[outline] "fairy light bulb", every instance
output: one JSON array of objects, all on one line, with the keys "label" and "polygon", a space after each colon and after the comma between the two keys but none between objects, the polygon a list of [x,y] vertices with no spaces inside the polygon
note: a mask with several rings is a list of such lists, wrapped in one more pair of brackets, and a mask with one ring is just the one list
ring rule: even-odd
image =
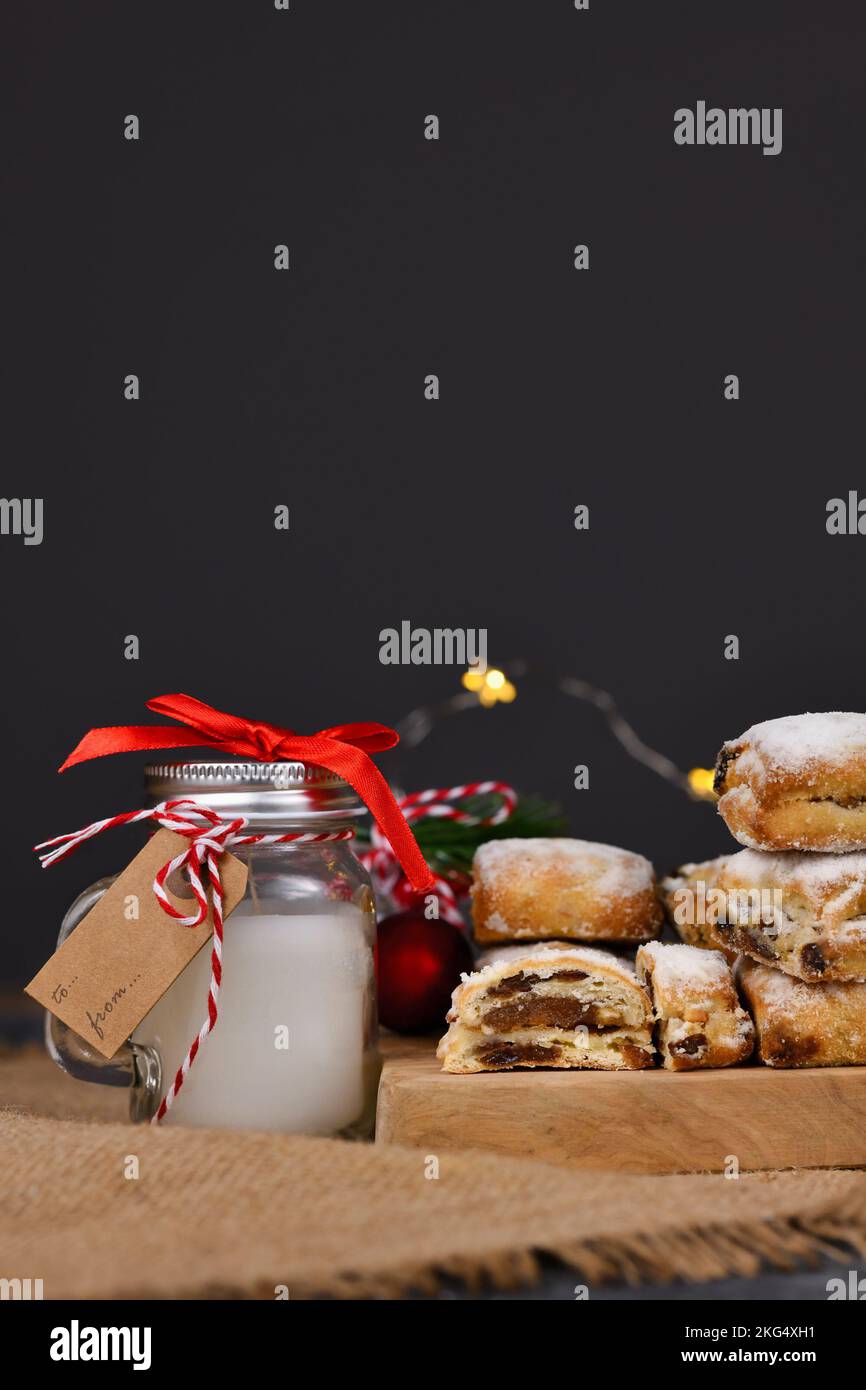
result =
[{"label": "fairy light bulb", "polygon": [[697,767],[690,770],[687,775],[689,787],[693,796],[703,800],[716,800],[717,796],[713,788],[714,773],[712,769],[701,768]]},{"label": "fairy light bulb", "polygon": [[497,668],[470,668],[462,676],[462,683],[465,689],[477,695],[480,704],[486,708],[492,708],[497,702],[510,703],[516,698],[517,691],[514,684],[508,680],[504,672]]},{"label": "fairy light bulb", "polygon": [[462,675],[462,683],[465,689],[473,693],[477,693],[484,687],[485,681],[485,672],[477,668],[471,668]]}]

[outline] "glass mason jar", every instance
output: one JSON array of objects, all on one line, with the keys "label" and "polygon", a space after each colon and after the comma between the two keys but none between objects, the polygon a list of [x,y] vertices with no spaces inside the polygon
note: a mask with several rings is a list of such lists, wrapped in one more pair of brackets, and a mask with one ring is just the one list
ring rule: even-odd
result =
[{"label": "glass mason jar", "polygon": [[[375,911],[370,879],[346,839],[313,843],[236,846],[230,850],[249,867],[245,897],[225,921],[222,977],[216,1026],[203,1044],[163,1123],[364,1137],[372,1134],[379,1071],[374,971]],[[215,811],[225,820],[245,815],[248,833],[320,832],[347,829],[366,809],[348,784],[325,769],[301,763],[196,763],[158,765],[145,769],[149,804],[184,796]],[[53,1015],[47,1014],[47,1045],[54,1062],[77,1079],[130,1087],[130,1116],[135,1122],[151,1119],[206,1016],[210,968],[209,943],[192,959],[116,1054],[108,1061]],[[63,920],[58,944],[63,941],[115,880],[106,877],[83,892]]]}]

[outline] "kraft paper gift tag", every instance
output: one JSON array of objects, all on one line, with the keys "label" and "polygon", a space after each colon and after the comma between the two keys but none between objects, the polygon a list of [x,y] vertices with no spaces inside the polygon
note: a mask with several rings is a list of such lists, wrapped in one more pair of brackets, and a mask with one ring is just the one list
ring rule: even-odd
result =
[{"label": "kraft paper gift tag", "polygon": [[[25,988],[27,993],[60,1019],[104,1057],[111,1058],[190,961],[213,936],[211,907],[203,923],[194,929],[179,924],[162,909],[153,891],[153,879],[160,868],[189,845],[187,839],[163,828],[157,832]],[[247,866],[226,851],[219,857],[225,920],[245,895]],[[169,892],[171,903],[186,916],[195,911],[195,898],[180,898]]]}]

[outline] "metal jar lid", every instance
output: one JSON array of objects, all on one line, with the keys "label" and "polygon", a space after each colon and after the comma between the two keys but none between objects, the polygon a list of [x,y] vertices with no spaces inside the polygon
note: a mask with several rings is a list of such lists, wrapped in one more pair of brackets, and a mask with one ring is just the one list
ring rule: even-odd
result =
[{"label": "metal jar lid", "polygon": [[366,813],[367,809],[354,790],[344,779],[319,766],[296,761],[262,762],[237,761],[153,764],[145,767],[145,785],[148,798],[154,803],[182,797],[188,798],[217,812],[227,819],[243,814],[252,825],[276,826],[302,824],[315,821],[317,825],[349,820]]}]

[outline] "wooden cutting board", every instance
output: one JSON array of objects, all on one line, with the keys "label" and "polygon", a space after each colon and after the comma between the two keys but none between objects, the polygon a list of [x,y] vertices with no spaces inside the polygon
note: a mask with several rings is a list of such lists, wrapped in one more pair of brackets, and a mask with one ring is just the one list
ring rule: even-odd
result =
[{"label": "wooden cutting board", "polygon": [[638,1072],[531,1071],[459,1075],[443,1074],[435,1057],[435,1039],[384,1039],[384,1061],[377,1112],[376,1142],[419,1146],[432,1153],[447,1149],[477,1148],[569,1166],[639,1173],[726,1171],[733,1155],[742,1170],[866,1166],[866,1067],[775,1070],[756,1064],[730,1069],[672,1073],[659,1070]]}]

